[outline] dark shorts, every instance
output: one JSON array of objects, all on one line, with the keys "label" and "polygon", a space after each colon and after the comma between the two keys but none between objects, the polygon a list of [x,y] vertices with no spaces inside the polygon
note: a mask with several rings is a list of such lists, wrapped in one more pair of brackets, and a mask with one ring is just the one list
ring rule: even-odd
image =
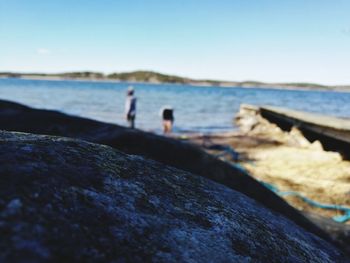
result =
[{"label": "dark shorts", "polygon": [[130,121],[134,121],[136,116],[134,115],[128,114],[127,116],[127,120]]},{"label": "dark shorts", "polygon": [[165,121],[169,121],[173,122],[174,121],[173,110],[169,109],[165,109],[163,112],[163,120]]},{"label": "dark shorts", "polygon": [[174,118],[163,118],[163,121],[169,121],[173,122],[174,120]]}]

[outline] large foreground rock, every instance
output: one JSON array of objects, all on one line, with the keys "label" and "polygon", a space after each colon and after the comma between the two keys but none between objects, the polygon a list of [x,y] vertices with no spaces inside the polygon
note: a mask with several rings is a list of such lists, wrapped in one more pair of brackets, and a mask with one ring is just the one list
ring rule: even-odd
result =
[{"label": "large foreground rock", "polygon": [[281,215],[265,208],[257,202],[238,192],[199,176],[139,157],[125,154],[109,147],[71,139],[15,133],[0,132],[0,234],[0,262],[83,261],[120,262],[176,262],[180,261],[193,262],[347,262],[337,249],[325,241],[301,228]]},{"label": "large foreground rock", "polygon": [[188,143],[183,143],[176,140],[137,130],[133,130],[123,127],[69,115],[54,111],[33,109],[16,103],[0,100],[0,129],[14,131],[19,131],[40,134],[48,134],[82,139],[87,141],[111,146],[126,153],[140,155],[196,174],[215,181],[240,192],[252,198],[272,210],[282,214],[306,230],[335,243],[323,230],[312,223],[292,207],[279,197],[241,170],[217,159],[201,150],[197,147]]}]

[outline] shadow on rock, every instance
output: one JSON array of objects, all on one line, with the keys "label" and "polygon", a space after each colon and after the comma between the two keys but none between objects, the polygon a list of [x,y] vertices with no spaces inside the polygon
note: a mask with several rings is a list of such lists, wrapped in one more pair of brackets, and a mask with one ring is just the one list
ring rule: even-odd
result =
[{"label": "shadow on rock", "polygon": [[1,233],[0,246],[0,262],[248,262],[346,262],[344,256],[334,246],[305,230],[281,215],[268,209],[241,193],[207,179],[143,157],[126,154],[107,146],[58,137],[9,132],[0,132],[0,229]]},{"label": "shadow on rock", "polygon": [[136,130],[132,130],[116,125],[108,124],[83,118],[68,115],[54,111],[32,109],[28,107],[7,101],[0,101],[0,129],[12,131],[18,131],[39,134],[45,134],[63,136],[81,139],[92,142],[111,146],[126,153],[140,155],[190,172],[210,179],[242,193],[257,201],[272,210],[276,212],[280,213],[308,231],[313,233],[326,240],[334,242],[328,234],[312,223],[296,210],[279,197],[239,169],[217,159],[193,145],[157,135]]}]

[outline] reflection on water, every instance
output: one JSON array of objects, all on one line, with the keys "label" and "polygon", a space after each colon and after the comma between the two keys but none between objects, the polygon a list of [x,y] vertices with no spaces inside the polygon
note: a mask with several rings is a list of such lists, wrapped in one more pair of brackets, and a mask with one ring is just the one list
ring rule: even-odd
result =
[{"label": "reflection on water", "polygon": [[[138,99],[136,124],[138,128],[159,132],[161,128],[161,119],[159,113],[160,108],[165,105],[172,105],[175,110],[175,131],[191,131],[208,132],[227,131],[234,129],[233,118],[241,103],[261,105],[272,105],[348,118],[350,114],[350,93],[328,92],[279,90],[271,89],[255,89],[208,87],[196,87],[185,85],[173,85],[133,84]],[[76,81],[53,81],[10,79],[0,79],[0,98],[18,102],[37,108],[53,109],[111,123],[126,125],[124,118],[124,102],[126,90],[129,84],[122,83]]]}]

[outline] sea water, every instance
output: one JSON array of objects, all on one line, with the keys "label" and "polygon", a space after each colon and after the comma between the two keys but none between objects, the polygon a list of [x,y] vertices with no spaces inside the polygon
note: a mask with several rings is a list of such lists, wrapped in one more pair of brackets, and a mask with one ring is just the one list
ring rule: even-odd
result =
[{"label": "sea water", "polygon": [[176,132],[192,132],[211,133],[235,130],[233,119],[242,103],[260,105],[268,105],[286,107],[292,109],[305,111],[346,118],[350,117],[350,93],[346,93],[326,91],[315,91],[285,90],[254,88],[199,87],[187,85],[123,83],[87,81],[51,80],[29,80],[12,78],[14,79],[0,79],[0,99],[22,103],[31,107],[56,110],[66,113],[86,117],[105,122],[122,125],[126,125],[124,110],[125,97],[128,86],[133,85],[137,99],[137,108],[136,127],[148,131],[161,132],[161,121],[160,110],[163,106],[168,105],[174,108],[175,121],[174,126]]}]

